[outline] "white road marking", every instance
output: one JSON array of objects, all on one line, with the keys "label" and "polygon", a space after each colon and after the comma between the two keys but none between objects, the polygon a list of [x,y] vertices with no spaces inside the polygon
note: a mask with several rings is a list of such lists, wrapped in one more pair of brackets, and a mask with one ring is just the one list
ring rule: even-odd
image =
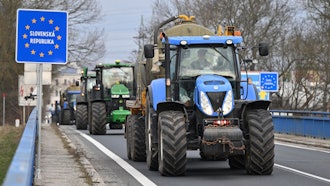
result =
[{"label": "white road marking", "polygon": [[319,148],[313,147],[306,147],[303,145],[297,145],[286,143],[279,142],[275,142],[275,144],[281,145],[285,146],[290,147],[301,149],[308,150],[316,151],[330,154],[330,151],[323,150]]},{"label": "white road marking", "polygon": [[295,169],[281,165],[277,164],[276,164],[273,166],[280,168],[280,169],[295,173],[303,175],[309,177],[319,180],[329,183],[330,183],[330,179],[325,178],[318,176],[312,174],[297,170],[298,169]]},{"label": "white road marking", "polygon": [[[84,138],[92,143],[105,154],[113,160],[120,166],[136,179],[139,182],[143,185],[153,186],[157,185],[149,179],[140,172],[133,167],[124,160],[105,147],[100,143],[91,137],[86,134],[79,131],[78,131],[80,135],[84,137]],[[274,166],[287,171],[299,174],[319,180],[329,183],[330,183],[330,179],[325,178],[308,173],[302,171],[281,165],[277,164],[274,164]],[[330,152],[316,149],[312,149],[305,147],[298,146],[281,143],[275,143],[278,144],[286,146],[298,148],[310,150],[314,150],[327,153],[330,153]]]},{"label": "white road marking", "polygon": [[136,179],[139,182],[143,185],[154,186],[156,186],[156,184],[150,180],[140,172],[133,167],[114,153],[105,147],[100,143],[88,135],[78,131],[83,138],[84,136],[84,138],[92,143],[105,154],[113,160],[120,166]]}]

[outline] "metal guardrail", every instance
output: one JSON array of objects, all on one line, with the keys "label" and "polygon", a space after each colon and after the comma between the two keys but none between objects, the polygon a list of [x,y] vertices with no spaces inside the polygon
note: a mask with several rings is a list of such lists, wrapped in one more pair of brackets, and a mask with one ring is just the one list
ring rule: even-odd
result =
[{"label": "metal guardrail", "polygon": [[274,126],[275,132],[295,135],[312,137],[316,138],[329,139],[330,137],[330,112],[305,111],[287,110],[271,110]]},{"label": "metal guardrail", "polygon": [[34,172],[35,153],[37,133],[37,110],[38,109],[34,108],[29,117],[28,121],[26,125],[19,144],[16,150],[15,154],[8,170],[4,181],[2,186],[30,186],[33,184]]}]

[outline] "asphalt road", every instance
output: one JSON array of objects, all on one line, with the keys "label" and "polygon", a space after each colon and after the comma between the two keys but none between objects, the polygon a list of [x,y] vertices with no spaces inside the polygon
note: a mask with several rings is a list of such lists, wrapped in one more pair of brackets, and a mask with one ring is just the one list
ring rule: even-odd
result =
[{"label": "asphalt road", "polygon": [[60,126],[71,140],[77,147],[84,154],[107,185],[168,185],[183,186],[204,185],[211,186],[215,185],[238,186],[260,186],[268,185],[266,186],[291,185],[289,186],[315,185],[319,186],[326,185],[330,185],[330,150],[314,150],[310,147],[303,148],[293,145],[276,142],[275,149],[275,165],[272,175],[266,176],[257,176],[247,175],[245,170],[231,170],[227,161],[202,161],[200,160],[198,151],[187,151],[188,158],[186,175],[181,177],[165,177],[160,175],[158,171],[149,171],[145,162],[134,162],[128,159],[126,153],[126,141],[123,135],[123,130],[108,130],[106,135],[89,135],[88,130],[77,131],[74,126]]}]

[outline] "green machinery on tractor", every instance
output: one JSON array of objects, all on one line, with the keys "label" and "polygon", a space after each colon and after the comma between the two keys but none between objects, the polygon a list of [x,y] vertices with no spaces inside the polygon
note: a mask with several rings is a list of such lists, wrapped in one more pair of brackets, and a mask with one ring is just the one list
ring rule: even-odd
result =
[{"label": "green machinery on tractor", "polygon": [[130,111],[126,109],[126,100],[130,99],[135,96],[134,70],[134,66],[130,64],[122,63],[119,61],[117,61],[113,64],[104,64],[96,65],[94,69],[96,77],[95,84],[92,88],[90,94],[88,102],[88,112],[89,130],[91,134],[100,135],[106,134],[106,124],[109,124],[109,129],[122,129],[127,116],[130,115]]},{"label": "green machinery on tractor", "polygon": [[[127,121],[126,125],[130,126],[125,132],[129,158],[138,161],[147,161],[147,165],[150,170],[157,170],[164,176],[177,176],[186,174],[187,150],[199,150],[201,159],[210,160],[228,160],[231,169],[245,169],[248,174],[263,175],[268,175],[272,173],[274,164],[274,137],[272,116],[268,110],[271,101],[263,100],[258,100],[253,84],[241,80],[241,68],[247,60],[243,60],[240,51],[246,48],[241,46],[243,38],[234,26],[219,27],[217,34],[206,28],[195,23],[193,16],[180,15],[169,18],[156,27],[154,35],[154,44],[144,45],[144,54],[146,58],[145,73],[147,85],[141,93],[141,97],[137,97],[141,102],[141,107],[135,110],[136,115],[144,115],[144,123],[139,121]],[[251,48],[259,51],[260,56],[268,56],[268,44],[261,43],[257,46]],[[162,27],[176,21],[174,25],[160,33]],[[203,51],[206,62],[198,58],[200,51]],[[143,135],[137,135],[137,131],[146,131]],[[145,146],[139,146],[144,142]]]},{"label": "green machinery on tractor", "polygon": [[88,105],[89,97],[91,93],[91,89],[92,89],[96,82],[96,76],[94,71],[88,71],[88,68],[83,68],[81,75],[80,82],[80,87],[81,93],[79,97],[77,97],[77,103],[76,112],[75,117],[76,115],[76,120],[75,125],[76,123],[76,129],[81,130],[86,130],[88,127]]},{"label": "green machinery on tractor", "polygon": [[72,85],[67,88],[62,94],[61,92],[60,101],[60,108],[58,116],[60,125],[69,125],[75,122],[75,118],[76,100],[77,98],[80,94],[80,88],[78,80],[75,85]]}]

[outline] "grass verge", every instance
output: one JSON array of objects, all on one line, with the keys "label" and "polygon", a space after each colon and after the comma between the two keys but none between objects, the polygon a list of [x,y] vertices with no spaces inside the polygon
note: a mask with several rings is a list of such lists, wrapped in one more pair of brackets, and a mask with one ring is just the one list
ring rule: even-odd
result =
[{"label": "grass verge", "polygon": [[15,153],[25,126],[19,126],[21,127],[9,126],[7,125],[3,127],[0,127],[0,183],[2,184],[5,178],[7,172],[12,160]]}]

